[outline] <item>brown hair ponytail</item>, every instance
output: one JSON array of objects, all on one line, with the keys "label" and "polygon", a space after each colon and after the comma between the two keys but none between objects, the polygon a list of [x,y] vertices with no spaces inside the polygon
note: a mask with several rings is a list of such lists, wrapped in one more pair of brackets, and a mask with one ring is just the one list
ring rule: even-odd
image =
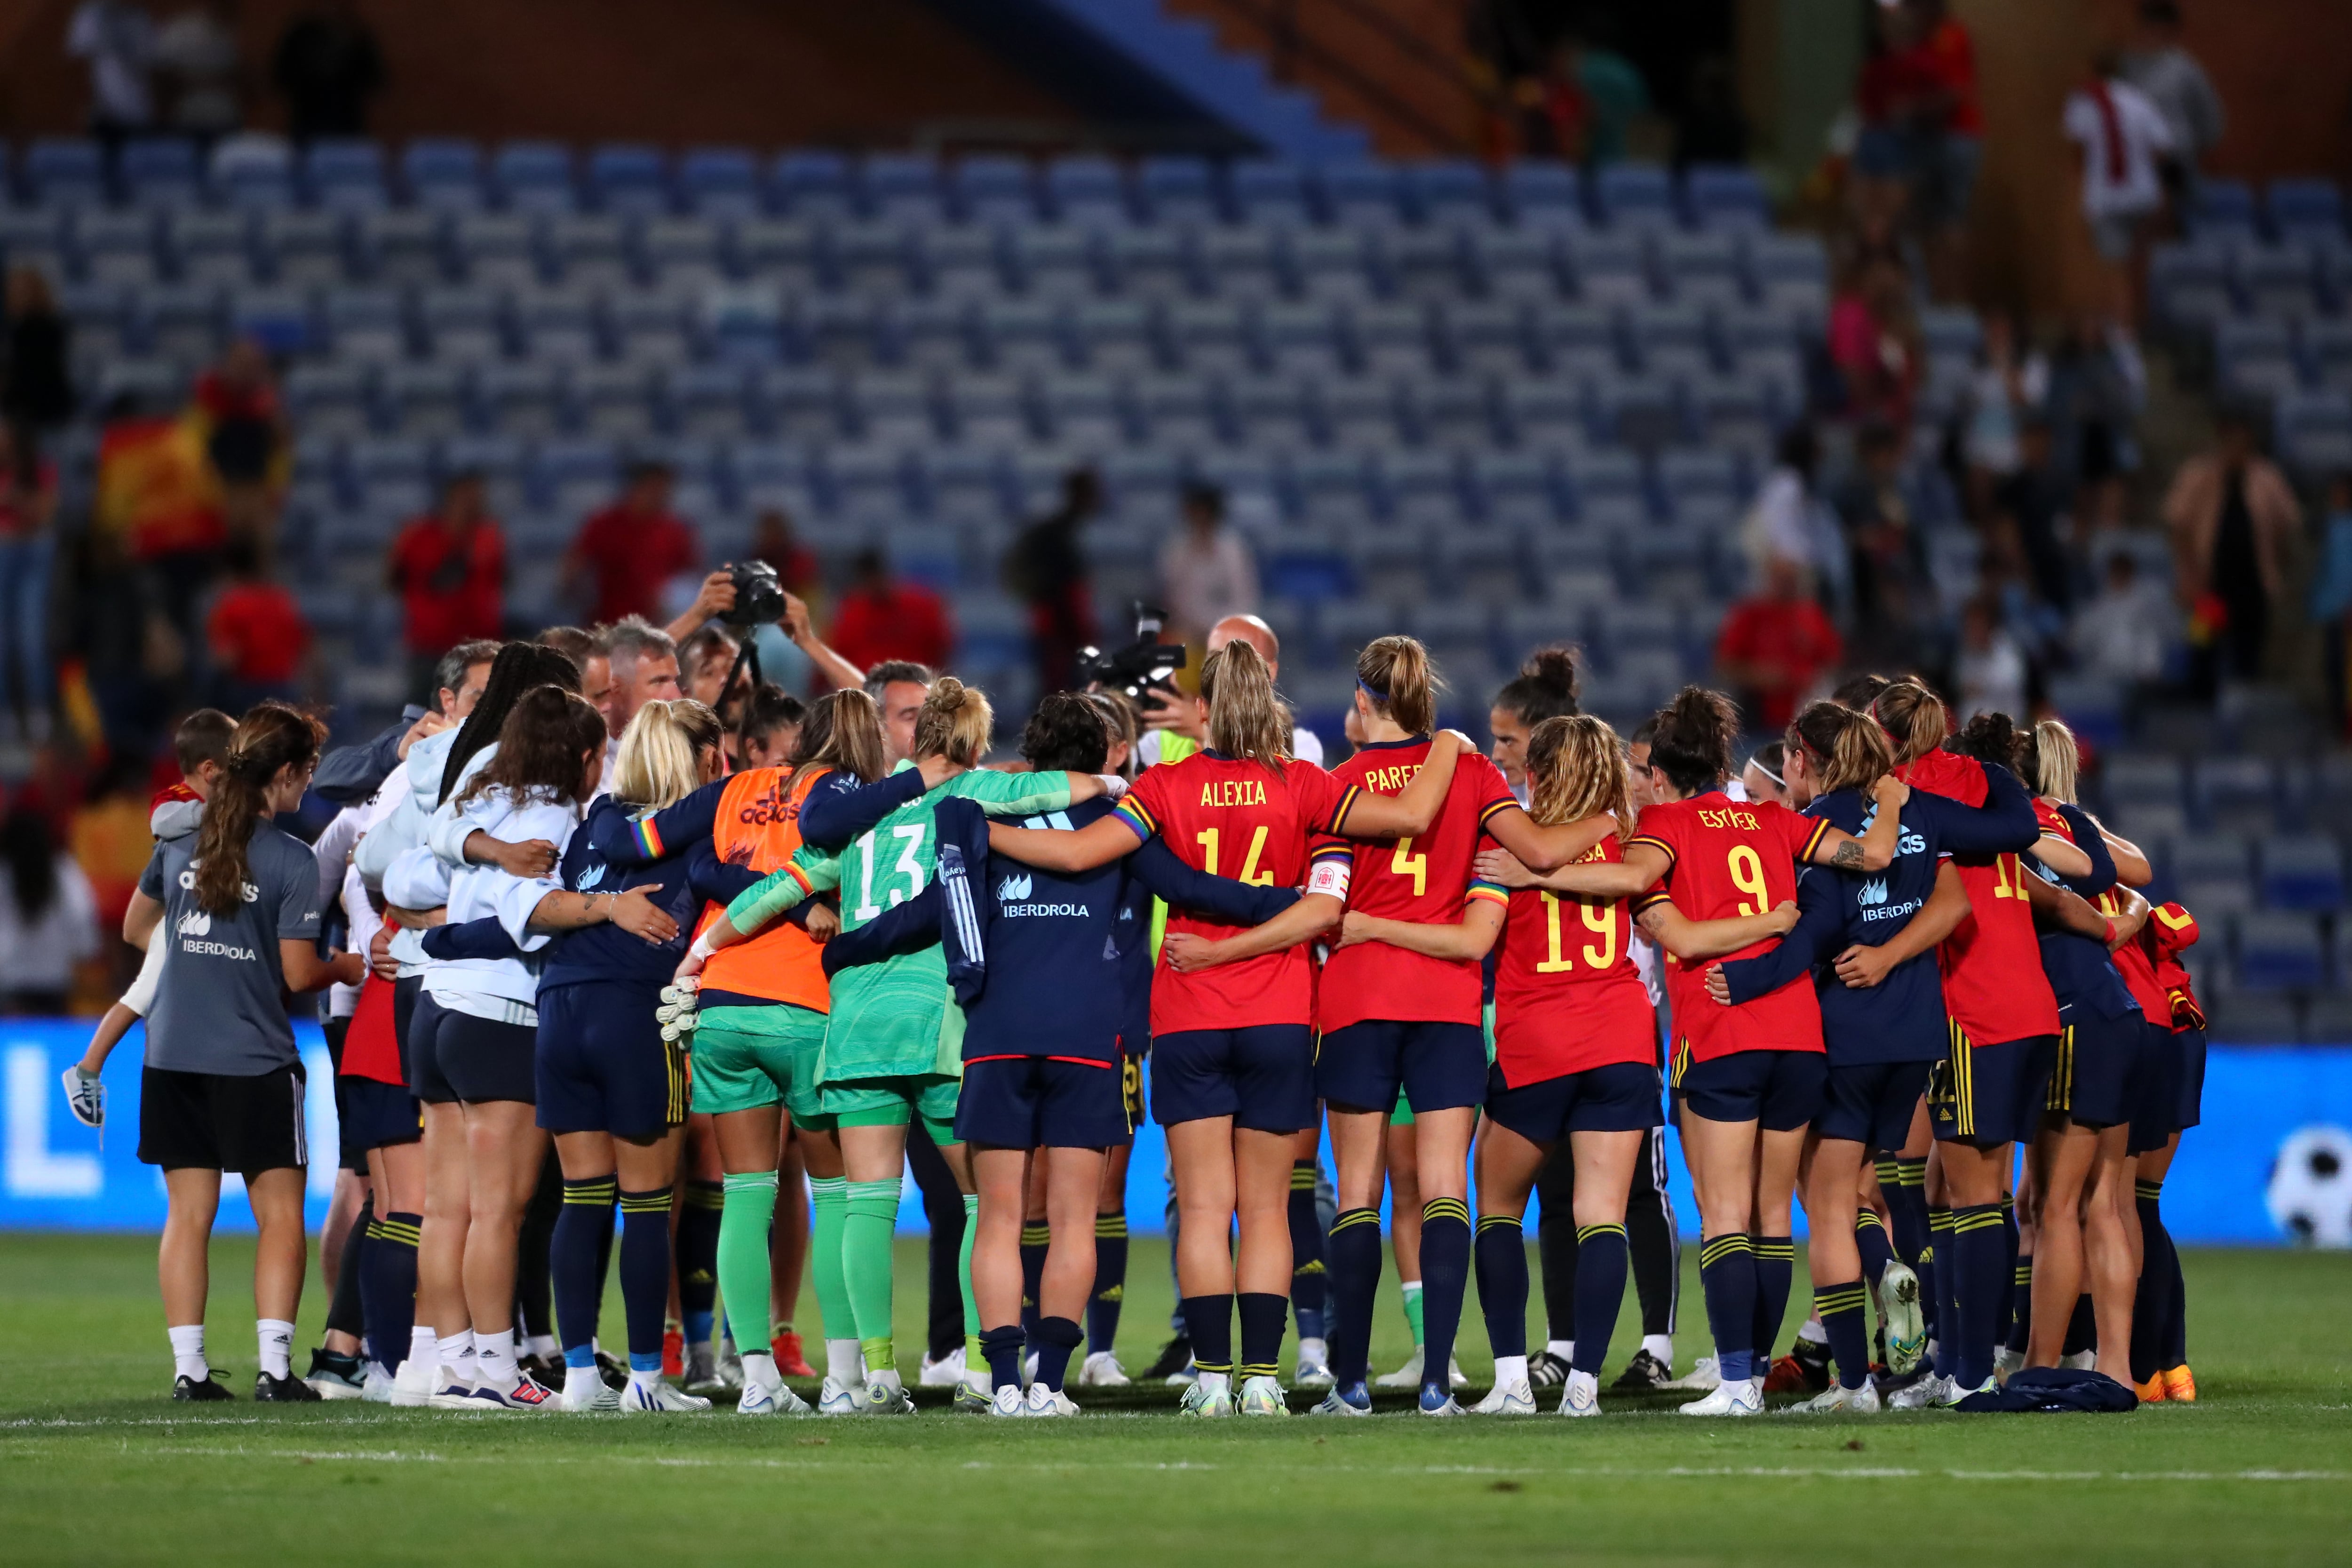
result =
[{"label": "brown hair ponytail", "polygon": [[1867,790],[1895,765],[1889,738],[1868,716],[1830,700],[1812,702],[1799,713],[1787,731],[1787,744],[1801,749],[1819,775],[1821,791]]},{"label": "brown hair ponytail", "polygon": [[327,731],[321,723],[288,704],[268,700],[247,712],[233,731],[218,781],[204,812],[194,848],[194,898],[198,908],[211,914],[230,914],[241,905],[248,876],[248,846],[266,805],[268,787],[287,767],[306,768],[316,761]]},{"label": "brown hair ponytail", "polygon": [[1591,714],[1547,718],[1533,730],[1528,743],[1527,767],[1531,786],[1530,815],[1539,825],[1551,826],[1580,821],[1605,811],[1615,817],[1621,840],[1633,830],[1624,747],[1610,725]]},{"label": "brown hair ponytail", "polygon": [[1895,763],[1907,764],[1940,748],[1949,732],[1949,716],[1941,700],[1917,679],[1906,678],[1884,688],[1870,704],[1869,712],[1891,739]]},{"label": "brown hair ponytail", "polygon": [[868,784],[880,779],[886,772],[886,742],[877,700],[861,689],[853,688],[827,693],[812,703],[803,720],[791,758],[791,771],[783,785],[788,794],[808,769],[818,766],[834,767]]},{"label": "brown hair ponytail", "polygon": [[1260,763],[1278,773],[1291,758],[1292,723],[1290,712],[1275,691],[1271,673],[1255,647],[1238,638],[1207,658],[1201,671],[1202,690],[1209,704],[1210,745],[1229,757]]},{"label": "brown hair ponytail", "polygon": [[1686,797],[1717,788],[1731,770],[1732,747],[1738,732],[1738,713],[1729,699],[1719,692],[1687,685],[1654,717],[1649,765],[1665,773],[1677,791]]},{"label": "brown hair ponytail", "polygon": [[1444,683],[1436,673],[1424,647],[1412,637],[1393,634],[1377,638],[1364,647],[1356,662],[1356,678],[1378,713],[1412,735],[1428,734],[1435,729],[1436,697]]},{"label": "brown hair ponytail", "polygon": [[606,737],[602,715],[580,695],[551,684],[524,693],[515,703],[499,732],[496,753],[456,797],[459,806],[493,791],[503,791],[518,805],[534,790],[547,790],[558,803],[578,804],[587,793],[587,757],[603,752]]}]

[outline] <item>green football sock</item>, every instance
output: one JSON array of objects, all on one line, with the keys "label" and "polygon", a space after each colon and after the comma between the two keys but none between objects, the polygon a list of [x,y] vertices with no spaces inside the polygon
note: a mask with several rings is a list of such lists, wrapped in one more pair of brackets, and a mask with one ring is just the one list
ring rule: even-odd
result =
[{"label": "green football sock", "polygon": [[778,1190],[776,1172],[727,1173],[718,1244],[717,1278],[738,1352],[765,1353],[771,1349],[771,1283],[769,1241]]},{"label": "green football sock", "polygon": [[1423,1347],[1424,1337],[1423,1291],[1422,1282],[1416,1280],[1401,1283],[1402,1310],[1408,1321],[1413,1343],[1417,1349]]},{"label": "green football sock", "polygon": [[814,1210],[810,1250],[811,1270],[819,1309],[823,1338],[833,1340],[854,1338],[854,1320],[845,1286],[842,1246],[847,1202],[847,1184],[845,1178],[810,1178],[808,1182]]},{"label": "green football sock", "polygon": [[963,1194],[964,1224],[959,1257],[959,1275],[966,1334],[966,1366],[976,1370],[986,1364],[981,1343],[982,1325],[971,1278],[971,1263],[977,1227],[979,1200],[976,1194]]},{"label": "green football sock", "polygon": [[895,1370],[892,1283],[892,1246],[901,1186],[898,1182],[848,1183],[842,1251],[846,1291],[866,1371],[871,1374]]}]

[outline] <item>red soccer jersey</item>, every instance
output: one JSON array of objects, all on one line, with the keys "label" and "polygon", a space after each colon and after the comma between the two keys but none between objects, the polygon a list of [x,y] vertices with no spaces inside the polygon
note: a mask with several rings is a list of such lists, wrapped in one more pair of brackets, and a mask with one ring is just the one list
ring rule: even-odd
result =
[{"label": "red soccer jersey", "polygon": [[[1697,921],[1760,914],[1796,898],[1796,864],[1809,857],[1832,826],[1771,802],[1734,802],[1717,790],[1680,801],[1657,803],[1643,810],[1633,843],[1653,846],[1670,857],[1659,886],[1633,903],[1636,910],[1669,898],[1682,915]],[[1668,953],[1664,962],[1677,1056],[1701,1062],[1750,1049],[1824,1051],[1817,997],[1810,977],[1801,975],[1778,990],[1735,1007],[1718,1005],[1706,992],[1702,965],[1684,965]],[[1726,957],[1739,958],[1765,952],[1773,943],[1760,941]]]},{"label": "red soccer jersey", "polygon": [[394,1026],[393,985],[372,973],[363,982],[357,1006],[348,1025],[341,1069],[341,1074],[396,1085],[404,1083],[400,1041]]},{"label": "red soccer jersey", "polygon": [[[1360,791],[1310,763],[1292,759],[1279,769],[1205,751],[1146,770],[1113,813],[1141,838],[1158,835],[1188,866],[1257,886],[1298,887],[1305,879],[1311,836],[1341,831]],[[1304,944],[1193,973],[1160,967],[1152,979],[1150,1025],[1153,1034],[1313,1022],[1314,982],[1307,949]],[[1238,929],[1171,908],[1166,930],[1216,940],[1235,934]]]},{"label": "red soccer jersey", "polygon": [[[1496,1063],[1512,1089],[1608,1065],[1655,1062],[1657,1041],[1654,1010],[1630,954],[1633,938],[1630,900],[1556,894],[1544,889],[1524,889],[1512,892],[1496,974]],[[1580,863],[1622,861],[1622,847],[1613,834],[1580,858]]]},{"label": "red soccer jersey", "polygon": [[2178,902],[2168,902],[2154,908],[2138,941],[2148,950],[2156,979],[2166,994],[2168,1005],[2163,1016],[2175,1030],[2204,1027],[2205,1016],[2194,995],[2191,977],[2179,954],[2198,941],[2200,932],[2196,919]]},{"label": "red soccer jersey", "polygon": [[[1976,1045],[1991,1045],[2060,1032],[2057,1005],[2044,970],[2023,878],[2030,875],[2018,853],[2004,853],[1985,863],[1954,861],[1972,910],[1937,949],[1946,1004],[1951,1021]],[[1938,750],[1896,771],[1910,785],[1974,806],[1983,805],[1990,793],[1981,763]]]},{"label": "red soccer jersey", "polygon": [[[1473,752],[1461,755],[1444,802],[1430,832],[1409,838],[1355,843],[1332,838],[1317,842],[1313,854],[1351,854],[1349,908],[1367,915],[1420,924],[1451,924],[1460,921],[1468,895],[1507,900],[1504,889],[1474,880],[1472,867],[1485,825],[1497,813],[1517,805],[1506,779],[1488,759]],[[1326,1033],[1368,1019],[1479,1024],[1482,1011],[1482,967],[1475,962],[1442,960],[1375,942],[1336,950],[1324,965],[1318,986],[1316,1025]],[[1394,796],[1406,787],[1426,760],[1431,742],[1424,737],[1402,742],[1369,743],[1332,771],[1333,778],[1370,794]]]}]

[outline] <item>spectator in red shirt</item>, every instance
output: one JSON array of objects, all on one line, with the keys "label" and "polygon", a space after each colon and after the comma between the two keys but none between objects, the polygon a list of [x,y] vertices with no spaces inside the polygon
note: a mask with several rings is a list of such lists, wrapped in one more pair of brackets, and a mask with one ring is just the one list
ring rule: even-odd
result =
[{"label": "spectator in red shirt", "polygon": [[943,603],[938,595],[917,584],[892,580],[883,552],[870,548],[856,557],[853,584],[843,597],[829,635],[832,647],[854,666],[867,669],[888,661],[911,661],[938,669],[947,666],[954,635]]},{"label": "spectator in red shirt", "polygon": [[670,510],[674,473],[667,465],[647,460],[631,466],[619,500],[585,521],[563,563],[562,583],[567,595],[580,598],[584,584],[593,624],[612,625],[634,614],[660,625],[668,618],[663,612],[664,592],[671,580],[694,569],[699,551],[693,531]]},{"label": "spectator in red shirt", "polygon": [[239,712],[266,699],[297,700],[307,675],[313,644],[312,631],[291,594],[272,579],[255,542],[242,538],[230,541],[225,554],[230,581],[215,603],[206,622],[206,637],[224,708]]},{"label": "spectator in red shirt", "polygon": [[221,484],[224,510],[230,532],[259,537],[267,524],[268,490],[290,440],[288,423],[267,353],[257,342],[248,338],[233,342],[215,367],[203,373],[194,384],[193,400],[204,422],[206,455]]},{"label": "spectator in red shirt", "polygon": [[409,656],[413,689],[423,693],[419,700],[432,701],[433,668],[441,654],[460,642],[499,638],[502,629],[502,590],[506,571],[503,537],[497,522],[487,514],[484,481],[478,473],[461,472],[445,482],[437,509],[407,523],[394,542],[387,561],[387,585],[404,598],[405,646]]},{"label": "spectator in red shirt", "polygon": [[1787,727],[1801,700],[1821,676],[1835,670],[1844,658],[1840,634],[1807,589],[1804,570],[1795,562],[1775,556],[1766,563],[1763,592],[1736,603],[1726,615],[1714,656],[1721,680],[1743,693],[1749,716],[1760,730],[1777,734]]}]

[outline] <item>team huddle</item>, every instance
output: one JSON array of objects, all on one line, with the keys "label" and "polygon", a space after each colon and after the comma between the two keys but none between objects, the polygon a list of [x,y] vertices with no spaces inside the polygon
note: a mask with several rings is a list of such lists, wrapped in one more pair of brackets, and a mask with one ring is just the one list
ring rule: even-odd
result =
[{"label": "team huddle", "polygon": [[[1297,1326],[1289,1387],[1320,1391],[1314,1415],[1369,1415],[1378,1384],[1412,1386],[1423,1415],[1531,1415],[1555,1386],[1559,1415],[1591,1417],[1630,1279],[1643,1336],[1613,1390],[1687,1389],[1686,1415],[1750,1415],[1784,1391],[1812,1411],[2022,1408],[2112,1378],[2144,1400],[2192,1399],[2180,1276],[2158,1198],[2202,1085],[2203,1026],[2181,959],[2194,920],[2142,898],[2149,860],[2075,804],[2076,743],[2063,725],[1982,715],[1952,735],[1941,700],[1916,679],[1855,679],[1743,765],[1729,700],[1690,687],[1626,739],[1579,708],[1571,651],[1543,651],[1492,702],[1492,757],[1436,722],[1441,679],[1418,642],[1386,636],[1360,654],[1347,762],[1320,767],[1276,690],[1270,633],[1226,622],[1200,672],[1198,725],[1144,732],[1121,693],[1057,692],[1027,721],[1014,764],[985,766],[995,719],[980,690],[903,664],[803,705],[772,688],[680,697],[669,638],[641,623],[456,650],[440,671],[446,725],[421,725],[312,847],[272,826],[312,784],[321,729],[282,704],[192,719],[126,932],[149,960],[66,1087],[85,1121],[103,1115],[97,1068],[137,1016],[148,1021],[140,1141],[173,1197],[161,1265],[178,1399],[230,1399],[204,1351],[205,1249],[223,1171],[243,1173],[259,1226],[260,1400],[349,1397],[457,1411],[698,1412],[730,1391],[741,1415],[911,1412],[894,1333],[893,1236],[908,1159],[942,1167],[966,1223],[931,1277],[961,1298],[963,1345],[922,1359],[959,1407],[1011,1418],[1076,1415],[1070,1389],[1130,1384],[1112,1348],[1125,1287],[1129,1145],[1147,1110],[1166,1131],[1178,1321],[1160,1366],[1190,1417],[1290,1415],[1282,1342]],[[337,1299],[307,1377],[289,1362],[303,1270],[301,1068],[280,992],[330,988],[350,1215],[328,1239]],[[1675,1251],[1660,1131],[1676,1129],[1702,1218],[1700,1275],[1714,1353],[1674,1377]],[[1370,1365],[1385,1197],[1417,1352],[1387,1378]],[[1454,1353],[1472,1278],[1496,1364],[1492,1392],[1465,1409]],[[1808,1220],[1813,1318],[1779,1358],[1800,1199]],[[1526,1208],[1534,1194],[1549,1335],[1530,1355]],[[789,1326],[805,1266],[823,1317],[821,1373]],[[616,1233],[625,1356],[598,1339]],[[600,694],[667,671],[622,726]]]}]

